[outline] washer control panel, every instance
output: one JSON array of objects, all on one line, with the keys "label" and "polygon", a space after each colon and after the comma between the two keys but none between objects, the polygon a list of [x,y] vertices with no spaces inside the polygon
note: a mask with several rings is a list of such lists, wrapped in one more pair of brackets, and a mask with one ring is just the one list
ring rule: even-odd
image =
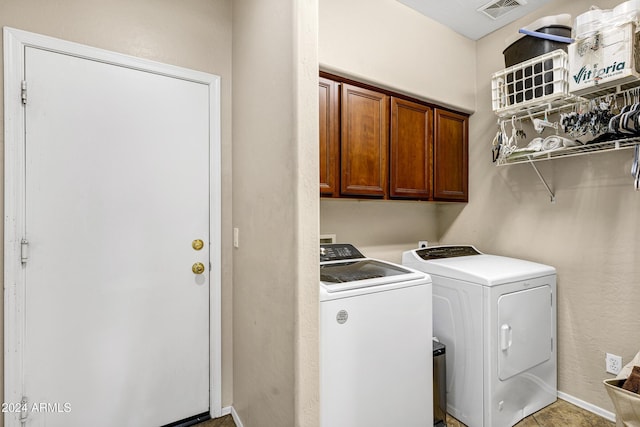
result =
[{"label": "washer control panel", "polygon": [[328,244],[320,246],[320,262],[335,261],[343,260],[358,259],[365,258],[363,254],[358,251],[353,245],[349,244]]},{"label": "washer control panel", "polygon": [[424,260],[432,260],[446,258],[477,255],[482,254],[472,246],[436,246],[418,250],[415,253]]}]

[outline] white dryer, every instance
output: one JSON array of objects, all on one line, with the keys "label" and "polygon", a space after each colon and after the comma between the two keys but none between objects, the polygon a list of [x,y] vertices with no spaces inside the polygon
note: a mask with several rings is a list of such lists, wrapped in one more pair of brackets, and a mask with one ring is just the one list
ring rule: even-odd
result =
[{"label": "white dryer", "polygon": [[429,274],[432,279],[433,311],[433,333],[446,347],[447,379],[447,412],[469,427],[510,427],[525,417],[556,401],[557,397],[556,316],[556,271],[553,267],[519,259],[483,254],[471,246],[438,246],[408,251],[403,254],[403,264]]},{"label": "white dryer", "polygon": [[399,265],[364,257],[356,248],[347,244],[321,245],[320,280],[320,426],[325,427],[424,427],[433,424],[431,280],[428,275]]}]

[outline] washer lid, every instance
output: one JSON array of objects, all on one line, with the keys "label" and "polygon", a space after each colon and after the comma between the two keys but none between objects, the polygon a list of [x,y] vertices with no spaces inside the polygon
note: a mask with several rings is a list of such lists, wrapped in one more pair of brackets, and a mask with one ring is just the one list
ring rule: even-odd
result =
[{"label": "washer lid", "polygon": [[425,275],[395,264],[372,259],[360,259],[346,262],[336,262],[322,263],[320,266],[320,281],[328,292],[336,292],[359,288],[375,286],[418,279],[424,279]]},{"label": "washer lid", "polygon": [[507,257],[477,253],[476,255],[449,257],[425,260],[416,253],[420,250],[413,250],[403,256],[403,264],[415,269],[429,273],[435,283],[437,275],[487,286],[494,286],[543,276],[556,274],[555,268],[550,266],[529,261]]}]

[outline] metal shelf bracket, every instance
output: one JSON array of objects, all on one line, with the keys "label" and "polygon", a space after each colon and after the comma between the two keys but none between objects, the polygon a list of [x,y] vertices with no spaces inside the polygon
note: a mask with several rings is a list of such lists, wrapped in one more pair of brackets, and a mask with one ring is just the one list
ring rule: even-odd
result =
[{"label": "metal shelf bracket", "polygon": [[546,181],[536,166],[534,162],[530,160],[528,163],[529,163],[536,173],[541,182],[543,183],[550,197],[550,202],[555,205],[555,195]]}]

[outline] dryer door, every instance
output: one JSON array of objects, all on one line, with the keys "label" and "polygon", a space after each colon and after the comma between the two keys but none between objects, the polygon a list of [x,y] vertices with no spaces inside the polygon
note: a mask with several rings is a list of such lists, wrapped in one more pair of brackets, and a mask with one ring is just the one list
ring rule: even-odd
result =
[{"label": "dryer door", "polygon": [[552,336],[552,291],[550,286],[547,285],[503,295],[498,298],[498,341],[498,375],[501,380],[505,380],[548,360],[551,356]]}]

